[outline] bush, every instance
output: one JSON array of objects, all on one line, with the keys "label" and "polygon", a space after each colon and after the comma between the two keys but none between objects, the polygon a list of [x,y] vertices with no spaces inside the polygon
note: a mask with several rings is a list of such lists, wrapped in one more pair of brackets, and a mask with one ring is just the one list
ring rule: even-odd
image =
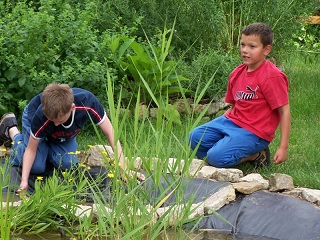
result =
[{"label": "bush", "polygon": [[[172,38],[169,60],[179,59],[180,69],[186,72],[177,71],[182,75],[193,80],[191,85],[185,84],[192,90],[198,86],[202,86],[217,71],[214,81],[208,92],[208,96],[221,92],[224,88],[227,75],[235,65],[233,59],[225,52],[232,52],[237,47],[242,27],[254,21],[262,21],[268,23],[275,32],[275,50],[295,46],[290,40],[292,35],[300,25],[298,16],[305,15],[313,10],[316,5],[316,0],[306,3],[289,0],[277,1],[273,0],[265,1],[232,1],[220,0],[206,1],[194,0],[189,2],[172,0],[158,1],[127,0],[123,1],[81,0],[83,1],[66,0],[30,1],[23,0],[19,1],[0,1],[0,27],[1,31],[0,44],[0,89],[2,93],[0,97],[0,114],[9,111],[19,111],[18,102],[31,99],[35,95],[42,91],[47,84],[53,81],[68,83],[72,86],[85,88],[91,91],[103,101],[107,101],[105,91],[107,75],[111,74],[116,94],[127,85],[128,72],[123,72],[118,63],[114,62],[109,44],[115,38],[119,36],[134,39],[138,44],[147,45],[146,35],[151,39],[152,45],[157,46],[153,40],[157,39],[155,35],[166,26],[175,26]],[[136,96],[134,90],[127,96]]]},{"label": "bush", "polygon": [[301,23],[301,28],[297,29],[293,35],[291,40],[293,44],[297,47],[298,50],[308,52],[306,51],[316,52],[320,53],[320,25],[315,24],[311,24]]},{"label": "bush", "polygon": [[214,50],[207,50],[209,51],[204,51],[197,55],[196,55],[191,64],[180,65],[179,71],[185,73],[185,77],[189,78],[191,80],[189,82],[185,83],[184,87],[193,91],[188,95],[193,98],[196,93],[203,89],[212,76],[213,78],[212,84],[208,87],[204,98],[212,99],[216,97],[221,97],[225,92],[227,84],[228,79],[231,72],[237,65],[241,63],[240,58],[234,57],[234,54],[228,54]]},{"label": "bush", "polygon": [[[93,12],[94,5],[88,4],[86,9],[75,8],[64,1],[46,1],[42,6],[36,9],[22,2],[17,3],[14,7],[10,6],[12,10],[8,12],[9,7],[1,3],[1,28],[3,32],[0,42],[1,46],[0,53],[0,75],[1,79],[0,88],[7,94],[3,94],[0,100],[0,110],[2,113],[8,111],[17,111],[18,100],[29,100],[34,96],[43,90],[46,85],[52,81],[68,83],[72,86],[81,87],[88,89],[98,96],[103,97],[105,90],[104,85],[108,68],[106,61],[99,48],[99,40],[95,29],[92,28],[90,23],[94,16]],[[59,8],[55,8],[58,4]]]},{"label": "bush", "polygon": [[[253,22],[259,21],[264,22],[271,26],[275,33],[276,39],[276,49],[282,49],[292,46],[289,40],[294,32],[300,25],[300,16],[310,15],[318,5],[318,0],[307,1],[299,1],[285,0],[281,1],[273,0],[246,1],[226,0],[217,0],[207,1],[197,0],[189,1],[173,0],[157,1],[149,0],[145,1],[137,0],[133,0],[127,3],[131,12],[126,11],[121,7],[124,24],[130,26],[133,16],[143,16],[142,27],[146,32],[149,37],[155,30],[164,24],[171,25],[176,18],[176,32],[173,44],[176,48],[176,52],[181,52],[193,45],[192,49],[187,56],[190,61],[193,59],[193,55],[197,53],[200,49],[223,49],[227,51],[239,45],[240,34],[243,27]],[[139,37],[143,37],[143,31],[137,32]],[[105,19],[107,12],[105,15],[101,14]]]}]

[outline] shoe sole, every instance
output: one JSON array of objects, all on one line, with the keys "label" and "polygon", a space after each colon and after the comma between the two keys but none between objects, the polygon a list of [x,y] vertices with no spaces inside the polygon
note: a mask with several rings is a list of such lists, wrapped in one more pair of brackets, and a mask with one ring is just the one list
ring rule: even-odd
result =
[{"label": "shoe sole", "polygon": [[[0,122],[0,127],[1,125],[5,119],[13,117],[15,118],[16,117],[14,113],[10,112],[5,114],[4,114],[1,119]],[[5,142],[6,141],[0,140],[0,146],[4,144]]]},{"label": "shoe sole", "polygon": [[1,119],[0,121],[0,125],[1,125],[3,121],[7,118],[14,117],[15,119],[15,114],[11,112],[4,114]]},{"label": "shoe sole", "polygon": [[262,162],[258,162],[260,163],[254,162],[256,161],[252,162],[252,165],[257,169],[263,167],[267,167],[271,165],[270,158],[270,150],[268,146],[267,149],[266,147],[263,151],[265,152],[265,160]]},{"label": "shoe sole", "polygon": [[270,150],[268,146],[265,150],[266,154],[266,159],[265,163],[267,163],[263,165],[267,166],[270,166],[271,165],[270,156]]}]

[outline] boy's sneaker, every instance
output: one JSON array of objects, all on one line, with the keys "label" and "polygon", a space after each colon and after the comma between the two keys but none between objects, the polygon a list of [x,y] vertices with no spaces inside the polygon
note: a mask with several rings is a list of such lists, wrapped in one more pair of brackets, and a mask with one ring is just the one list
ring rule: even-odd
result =
[{"label": "boy's sneaker", "polygon": [[12,141],[9,135],[9,129],[15,126],[17,126],[17,121],[15,116],[14,113],[10,112],[3,115],[0,121],[0,145],[6,144],[4,145],[6,146],[11,145],[11,141]]},{"label": "boy's sneaker", "polygon": [[253,165],[257,168],[259,168],[265,166],[270,166],[271,162],[270,161],[270,151],[268,146],[267,148],[266,148],[260,152],[259,153],[258,157],[253,161],[252,162]]}]

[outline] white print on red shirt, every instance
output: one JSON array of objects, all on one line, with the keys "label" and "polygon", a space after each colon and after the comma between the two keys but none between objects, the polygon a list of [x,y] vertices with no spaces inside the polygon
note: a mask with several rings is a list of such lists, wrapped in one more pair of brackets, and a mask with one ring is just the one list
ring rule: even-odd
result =
[{"label": "white print on red shirt", "polygon": [[248,86],[246,86],[246,90],[250,92],[238,91],[236,92],[235,99],[238,100],[251,100],[255,98],[258,98],[258,95],[256,93],[259,88],[259,86],[257,86],[254,90]]}]

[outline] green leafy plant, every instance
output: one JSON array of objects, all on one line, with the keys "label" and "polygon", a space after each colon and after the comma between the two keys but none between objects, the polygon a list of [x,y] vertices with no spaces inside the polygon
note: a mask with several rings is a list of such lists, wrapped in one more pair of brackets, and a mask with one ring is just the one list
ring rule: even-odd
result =
[{"label": "green leafy plant", "polygon": [[301,28],[297,30],[296,31],[293,35],[292,40],[293,44],[301,51],[319,53],[320,51],[320,33],[319,35],[320,26],[315,24],[311,24],[301,23]]},{"label": "green leafy plant", "polygon": [[13,186],[10,186],[10,177],[7,172],[8,162],[3,162],[1,167],[0,168],[0,186],[1,190],[0,195],[1,200],[0,207],[1,211],[0,216],[0,239],[10,239],[11,235],[11,228],[12,228],[11,224],[15,217],[14,212],[12,208],[12,202],[16,200],[15,194],[10,192],[10,188]]},{"label": "green leafy plant", "polygon": [[[226,88],[228,79],[230,74],[235,67],[241,63],[239,56],[236,57],[232,54],[217,50],[211,49],[210,50],[201,52],[196,55],[190,64],[184,63],[179,64],[178,68],[180,72],[184,72],[186,77],[191,80],[186,82],[182,82],[183,87],[192,91],[186,92],[187,97],[195,98],[199,90],[205,89],[206,91],[202,96],[202,101],[209,101],[213,99],[221,98],[225,93]],[[206,87],[206,86],[208,82],[212,83]]]},{"label": "green leafy plant", "polygon": [[77,175],[80,171],[76,171],[74,172],[64,172],[63,177],[56,172],[51,177],[44,179],[43,177],[39,177],[35,182],[35,193],[22,198],[21,206],[14,209],[15,218],[11,222],[12,226],[11,227],[14,233],[21,233],[26,232],[38,234],[51,229],[58,231],[58,229],[62,229],[67,232],[71,231],[66,227],[76,220],[73,214],[77,205],[81,202],[79,195],[85,192],[85,187],[87,183],[87,180],[83,178],[83,174]]},{"label": "green leafy plant", "polygon": [[172,51],[171,43],[174,31],[173,32],[174,26],[171,30],[163,29],[165,30],[158,35],[158,42],[156,46],[146,36],[148,45],[140,44],[132,38],[124,37],[120,36],[116,38],[111,42],[110,47],[115,61],[126,76],[123,86],[127,91],[131,93],[131,97],[136,95],[139,89],[141,96],[141,101],[147,104],[154,103],[158,100],[180,92],[182,90],[178,88],[177,82],[189,80],[184,77],[176,73],[177,62],[173,60],[168,60],[171,49]]},{"label": "green leafy plant", "polygon": [[[108,200],[94,183],[90,186],[94,200],[97,205],[97,218],[94,223],[88,223],[93,218],[88,218],[81,222],[79,230],[75,235],[81,236],[85,232],[87,238],[104,237],[112,239],[157,239],[160,234],[170,227],[168,220],[173,212],[173,206],[159,219],[154,219],[155,211],[163,205],[174,193],[177,197],[177,204],[183,203],[186,205],[176,223],[176,228],[181,228],[185,222],[192,221],[188,217],[191,212],[190,208],[192,201],[192,197],[187,203],[183,196],[184,187],[181,186],[182,176],[188,176],[189,162],[187,160],[182,170],[178,160],[175,165],[171,166],[169,160],[171,153],[167,150],[179,143],[182,150],[178,155],[178,159],[185,158],[186,160],[190,152],[187,142],[181,143],[171,132],[172,126],[168,126],[162,117],[154,125],[145,115],[141,120],[139,117],[140,94],[136,95],[135,112],[133,122],[129,125],[130,118],[126,115],[120,115],[121,103],[115,104],[113,83],[109,74],[107,85],[107,94],[109,106],[109,117],[115,130],[114,132],[115,140],[120,139],[125,153],[127,164],[127,170],[134,168],[134,160],[136,156],[141,156],[143,167],[146,172],[147,181],[152,182],[153,189],[160,190],[160,195],[153,198],[149,196],[151,189],[137,183],[134,178],[128,178],[127,182],[121,181],[121,170],[117,162],[117,150],[115,150],[115,162],[110,188],[110,194]],[[96,127],[95,126],[95,134],[101,145],[104,141]],[[169,180],[167,173],[168,172],[175,176],[175,171],[182,171],[181,176],[177,176]],[[160,157],[162,161],[156,161],[152,158],[153,154]],[[145,135],[141,135],[147,128],[151,130],[150,134]],[[162,178],[168,183],[168,187],[162,186]],[[155,169],[161,169],[164,171],[155,171]],[[169,139],[167,142],[168,132],[169,134]]]}]

